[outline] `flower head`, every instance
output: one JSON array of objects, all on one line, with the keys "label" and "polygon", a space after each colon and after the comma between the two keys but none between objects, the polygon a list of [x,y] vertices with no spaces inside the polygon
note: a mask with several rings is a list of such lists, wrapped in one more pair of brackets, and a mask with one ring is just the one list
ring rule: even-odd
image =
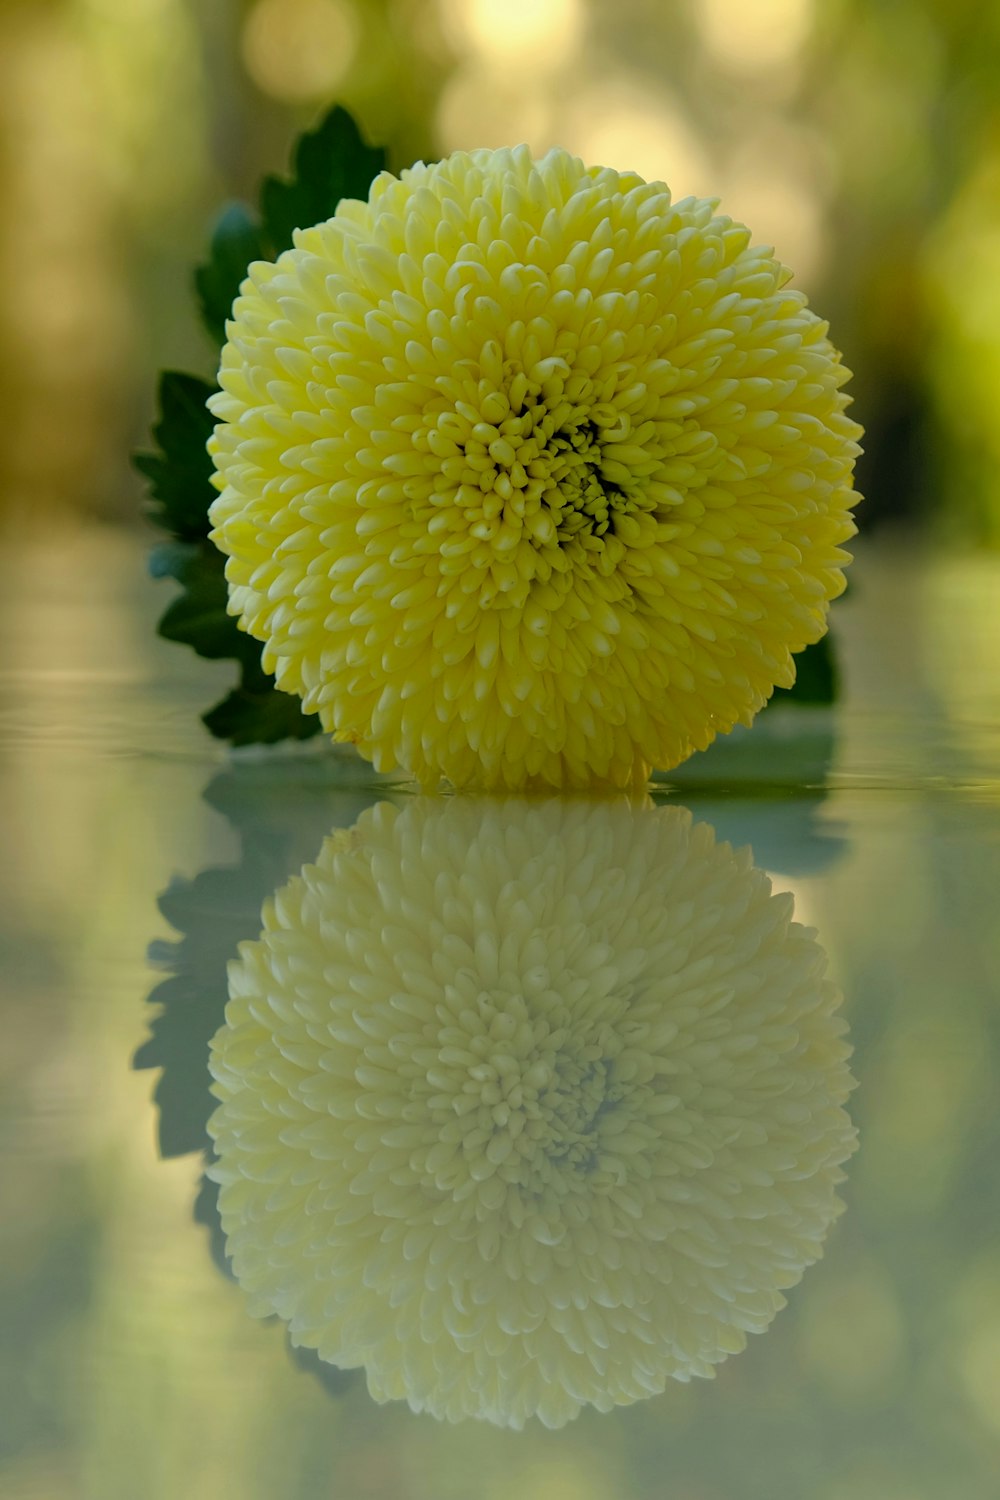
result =
[{"label": "flower head", "polygon": [[749,723],[775,687],[794,681],[793,654],[824,634],[828,602],[842,590],[858,428],[846,415],[845,372],[821,322],[785,284],[790,274],[709,200],[672,201],[665,185],[583,163],[558,149],[538,161],[520,149],[467,153],[375,180],[367,203],[344,201],[331,221],[303,230],[275,264],[255,263],[234,307],[212,410],[219,419],[212,445],[221,493],[211,509],[215,541],[226,554],[232,611],[264,646],[263,665],[339,740],[351,741],[383,771],[402,766],[423,781],[489,788],[627,786],[677,763],[738,722]]},{"label": "flower head", "polygon": [[518,1428],[532,1414],[557,1427],[589,1403],[602,1411],[662,1391],[668,1379],[704,1375],[768,1324],[821,1246],[839,1207],[835,1190],[855,1136],[843,1106],[852,1084],[834,990],[814,935],[791,920],[791,897],[773,895],[767,877],[682,810],[603,803],[450,801],[378,806],[326,842],[319,857],[265,906],[263,934],[230,966],[230,1004],[210,1056],[219,1106],[211,1121],[221,1216],[235,1272],[256,1315],[279,1314],[296,1342],[341,1367],[365,1366],[371,1394],[454,1420],[469,1414]]}]

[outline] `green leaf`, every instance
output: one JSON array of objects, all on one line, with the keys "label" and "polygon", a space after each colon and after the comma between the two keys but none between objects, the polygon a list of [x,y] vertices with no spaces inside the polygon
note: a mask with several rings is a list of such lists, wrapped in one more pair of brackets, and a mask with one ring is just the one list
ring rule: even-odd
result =
[{"label": "green leaf", "polygon": [[227,697],[201,717],[212,735],[237,745],[309,738],[321,730],[318,717],[303,714],[298,698],[280,691],[260,665],[261,644],[237,627],[236,619],[227,612],[228,595],[224,557],[207,538],[195,543],[166,542],[154,549],[149,565],[155,576],[170,576],[182,585],[181,592],[170,602],[160,620],[157,631],[164,638],[187,645],[207,659],[234,659],[240,666],[240,683]]},{"label": "green leaf", "polygon": [[227,613],[228,595],[222,554],[209,542],[205,541],[191,550],[186,559],[178,558],[178,571],[173,574],[182,584],[182,592],[168,605],[158,625],[158,633],[167,639],[189,645],[200,655],[209,659],[232,658],[259,662],[261,646],[238,629],[235,619]]},{"label": "green leaf", "polygon": [[197,377],[168,370],[162,374],[159,386],[159,418],[153,428],[153,435],[160,448],[160,453],[137,455],[134,461],[136,468],[150,480],[150,512],[152,519],[175,538],[186,541],[207,536],[209,530],[208,509],[217,493],[211,483],[213,466],[206,447],[215,422],[205,403],[217,388]]},{"label": "green leaf", "polygon": [[829,705],[836,701],[839,691],[839,677],[831,635],[829,630],[820,640],[808,646],[795,656],[796,670],[796,681],[790,689],[777,689],[771,698],[772,703],[789,702],[807,705]]},{"label": "green leaf", "polygon": [[156,579],[168,577],[183,581],[185,573],[198,549],[199,543],[188,541],[168,541],[156,545],[151,551],[148,564],[150,576]]},{"label": "green leaf", "polygon": [[321,730],[319,719],[303,713],[298,698],[279,691],[260,663],[261,643],[239,629],[235,618],[228,613],[228,592],[224,557],[206,537],[196,542],[167,541],[153,549],[149,568],[154,577],[171,577],[181,584],[181,590],[168,605],[158,624],[158,633],[164,638],[190,646],[197,654],[209,659],[233,659],[240,665],[239,685],[223,700],[201,717],[212,735],[238,745],[310,738]]},{"label": "green leaf", "polygon": [[261,672],[262,686],[256,687],[242,683],[212,709],[202,716],[204,724],[216,738],[227,740],[234,745],[261,743],[269,744],[288,739],[308,739],[321,731],[321,725],[317,716],[304,714],[298,698],[278,690],[270,678]]},{"label": "green leaf", "polygon": [[[165,638],[186,644],[206,658],[233,658],[240,666],[239,682],[230,694],[202,717],[212,734],[238,745],[308,738],[320,731],[318,718],[303,714],[297,697],[280,692],[260,665],[261,645],[239,629],[227,610],[228,595],[222,555],[210,544],[208,510],[217,493],[211,483],[213,466],[206,447],[215,423],[206,403],[217,388],[193,376],[168,371],[160,380],[160,416],[153,432],[161,451],[138,456],[135,466],[151,480],[151,515],[172,539],[155,547],[149,563],[152,576],[174,578],[182,587],[162,616],[158,629]],[[274,257],[292,244],[292,230],[328,219],[344,197],[366,197],[372,180],[385,167],[385,152],[366,144],[350,115],[338,106],[296,144],[290,180],[268,178],[262,186],[260,223],[246,206],[234,203],[225,210],[214,229],[208,258],[194,274],[201,317],[210,334],[221,344],[234,299],[253,259]]]},{"label": "green leaf", "polygon": [[275,255],[290,247],[294,229],[309,227],[330,218],[343,198],[366,198],[372,181],[385,166],[386,156],[382,148],[367,146],[349,112],[338,106],[327,114],[314,131],[305,134],[298,140],[293,159],[293,174],[289,182],[270,176],[263,183],[260,200],[263,232]]},{"label": "green leaf", "polygon": [[261,228],[251,210],[243,203],[233,203],[225,209],[216,223],[212,236],[208,261],[195,269],[194,280],[201,317],[206,330],[221,346],[225,341],[225,325],[250,263],[267,257],[268,252]]}]

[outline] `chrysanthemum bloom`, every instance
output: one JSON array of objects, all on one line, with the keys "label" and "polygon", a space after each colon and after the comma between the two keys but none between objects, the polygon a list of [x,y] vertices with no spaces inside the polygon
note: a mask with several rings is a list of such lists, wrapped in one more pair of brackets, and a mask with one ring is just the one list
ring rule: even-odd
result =
[{"label": "chrysanthemum bloom", "polygon": [[767,877],[682,810],[608,804],[452,802],[377,807],[326,843],[318,859],[264,907],[264,931],[231,965],[229,1008],[210,1055],[219,1107],[211,1120],[221,1216],[235,1273],[255,1315],[279,1314],[295,1341],[341,1367],[365,1367],[371,1393],[451,1420],[473,1415],[518,1428],[532,1414],[557,1427],[589,1403],[603,1411],[662,1391],[668,1379],[704,1375],[768,1324],[821,1246],[840,1205],[835,1190],[855,1136],[843,1104],[852,1085],[835,992],[813,933],[791,921],[791,897],[773,895]]},{"label": "chrysanthemum bloom", "polygon": [[793,655],[824,634],[828,602],[842,590],[858,426],[845,415],[847,372],[803,296],[785,287],[790,274],[709,200],[673,202],[666,187],[552,151],[539,162],[524,149],[475,152],[375,180],[368,203],[344,201],[331,221],[302,231],[276,264],[254,263],[232,313],[216,397],[214,539],[227,556],[232,611],[264,647],[263,664],[338,740],[351,741],[382,771],[401,766],[424,782],[493,788],[627,786],[680,761],[738,722],[749,723],[775,687],[793,683]]}]

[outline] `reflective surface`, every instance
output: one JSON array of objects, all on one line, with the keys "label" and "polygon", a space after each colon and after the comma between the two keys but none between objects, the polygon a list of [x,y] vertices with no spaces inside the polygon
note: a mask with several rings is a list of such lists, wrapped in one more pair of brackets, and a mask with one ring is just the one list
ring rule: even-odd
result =
[{"label": "reflective surface", "polygon": [[[342,1374],[304,1350],[291,1354],[282,1321],[250,1318],[246,1293],[223,1272],[222,1239],[205,1164],[209,1043],[223,1019],[226,958],[260,931],[261,903],[318,855],[330,830],[362,826],[380,800],[412,819],[420,805],[337,752],[226,759],[198,728],[197,715],[227,674],[155,640],[151,627],[162,598],[143,577],[141,545],[111,533],[75,536],[59,548],[6,550],[0,601],[7,652],[0,719],[3,814],[3,1218],[0,1492],[13,1497],[256,1496],[465,1497],[682,1497],[686,1500],[935,1500],[944,1495],[993,1500],[1000,1461],[1000,1229],[996,893],[1000,871],[1000,564],[985,559],[928,561],[886,545],[861,555],[837,617],[846,688],[836,714],[780,714],[657,783],[653,819],[685,807],[794,895],[797,920],[816,928],[845,1001],[857,1086],[847,1105],[860,1141],[837,1191],[846,1208],[769,1328],[702,1378],[604,1413],[590,1407],[555,1432],[530,1417],[520,1433],[469,1418],[453,1424],[370,1398],[362,1373]],[[476,1383],[483,1387],[490,1357],[479,1350]],[[602,1097],[586,1120],[610,1118]]]}]

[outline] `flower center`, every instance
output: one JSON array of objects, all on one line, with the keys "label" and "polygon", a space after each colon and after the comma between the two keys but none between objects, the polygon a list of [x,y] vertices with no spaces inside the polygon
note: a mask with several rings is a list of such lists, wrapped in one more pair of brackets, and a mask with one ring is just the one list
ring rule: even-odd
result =
[{"label": "flower center", "polygon": [[[494,1178],[530,1197],[553,1189],[570,1190],[574,1181],[597,1170],[605,1131],[627,1091],[617,1076],[617,1060],[626,1044],[610,1017],[599,1021],[572,1021],[560,1004],[549,1014],[537,1015],[522,995],[482,993],[479,997],[475,1027],[471,1012],[464,1017],[470,1027],[461,1043],[450,1027],[431,1069],[435,1096],[428,1101],[441,1140],[451,1142],[455,1151],[445,1175],[451,1186],[469,1178],[480,1185]],[[617,1012],[619,1005],[609,999],[609,1012]]]},{"label": "flower center", "polygon": [[550,487],[540,502],[553,514],[557,538],[562,544],[585,530],[598,537],[614,531],[614,514],[627,508],[628,498],[622,486],[603,475],[603,457],[598,423],[589,418],[574,425],[569,425],[553,432],[545,447]]},{"label": "flower center", "polygon": [[491,1134],[484,1154],[497,1167],[514,1153],[533,1176],[548,1165],[586,1171],[593,1168],[598,1147],[596,1131],[600,1116],[613,1105],[613,1058],[597,1055],[594,1045],[576,1050],[571,1040],[558,1049],[552,1046],[550,1036],[523,1060],[504,1053],[471,1069],[470,1078],[479,1093],[480,1113]]},{"label": "flower center", "polygon": [[442,573],[478,578],[479,606],[523,607],[532,586],[584,563],[607,575],[617,567],[629,546],[646,545],[655,538],[654,498],[646,492],[648,479],[660,468],[663,454],[654,422],[634,420],[631,411],[645,392],[617,391],[555,357],[536,362],[529,377],[515,361],[506,360],[490,380],[490,350],[485,351],[482,366],[447,381],[452,399],[433,402],[414,437],[414,446],[425,454],[424,481],[411,487],[415,517],[426,525],[428,548],[439,554]]}]

